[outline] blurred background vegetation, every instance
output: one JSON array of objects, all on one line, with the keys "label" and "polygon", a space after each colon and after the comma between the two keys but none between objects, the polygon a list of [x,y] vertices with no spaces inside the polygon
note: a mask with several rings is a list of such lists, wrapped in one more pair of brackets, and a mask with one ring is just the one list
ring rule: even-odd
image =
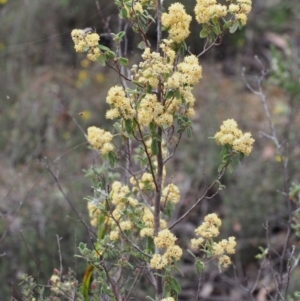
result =
[{"label": "blurred background vegetation", "polygon": [[[74,256],[79,242],[89,242],[88,234],[62,195],[53,179],[46,170],[43,162],[47,161],[63,189],[84,219],[88,221],[85,198],[91,191],[91,181],[84,177],[84,171],[100,160],[88,149],[85,137],[80,128],[86,129],[90,124],[106,128],[111,125],[104,119],[106,93],[113,84],[118,83],[118,78],[109,69],[87,61],[84,56],[75,53],[70,35],[72,28],[94,27],[98,33],[115,32],[123,25],[118,21],[118,14],[112,1],[30,0],[0,2],[0,157],[0,279],[3,279],[0,288],[1,300],[8,300],[11,295],[21,298],[18,286],[20,275],[27,272],[46,284],[54,268],[59,266],[57,235],[61,238],[60,245],[65,272],[70,266],[81,278],[85,266],[84,262],[78,262]],[[258,246],[266,244],[266,232],[262,224],[269,220],[271,238],[278,251],[282,246],[288,212],[280,191],[283,185],[282,169],[274,145],[258,133],[262,130],[268,131],[268,125],[259,98],[247,90],[242,80],[241,73],[244,66],[251,81],[261,71],[253,55],[257,55],[268,68],[272,61],[271,47],[275,47],[279,53],[285,54],[290,44],[292,50],[299,50],[300,32],[298,28],[300,20],[300,7],[296,0],[287,1],[273,0],[255,0],[247,27],[233,35],[225,35],[221,46],[217,47],[200,59],[203,69],[203,78],[195,90],[197,103],[193,138],[185,138],[169,168],[175,183],[181,185],[184,202],[178,211],[188,208],[217,174],[220,149],[209,137],[214,135],[222,121],[228,118],[236,119],[243,131],[250,131],[256,140],[253,154],[223,180],[227,188],[213,200],[203,203],[177,231],[178,236],[189,238],[193,235],[194,227],[200,223],[204,215],[214,210],[224,219],[223,236],[234,235],[238,238],[239,251],[234,259],[239,273],[250,278],[257,272],[258,265],[254,258]],[[299,92],[279,82],[270,81],[265,83],[271,112],[281,140],[287,139],[290,143],[289,177],[293,181],[300,180],[298,164],[300,152],[299,121]],[[198,281],[191,277],[193,267],[191,258],[186,255],[185,264],[187,275],[183,300],[191,300]],[[187,42],[194,53],[199,53],[204,45],[198,38],[200,29],[194,21],[192,25],[192,33]],[[210,293],[217,295],[228,294],[229,280],[232,270],[225,273],[225,287],[214,286]],[[140,59],[140,52],[134,49],[138,39],[130,32],[130,62]],[[219,273],[208,273],[204,283],[218,281]],[[183,1],[192,16],[193,1]],[[149,39],[155,44],[155,29],[149,32]],[[297,55],[295,61],[286,66],[287,70],[298,63]],[[299,284],[296,279],[292,281],[292,290]],[[108,40],[102,39],[110,47]],[[233,297],[227,300],[240,300]],[[165,1],[166,8],[170,1]]]}]

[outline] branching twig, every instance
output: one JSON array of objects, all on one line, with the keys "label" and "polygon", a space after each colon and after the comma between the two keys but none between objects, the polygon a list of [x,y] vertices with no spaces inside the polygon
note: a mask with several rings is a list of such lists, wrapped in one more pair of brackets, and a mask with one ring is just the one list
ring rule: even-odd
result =
[{"label": "branching twig", "polygon": [[218,180],[213,181],[213,183],[206,189],[204,193],[195,203],[195,204],[190,207],[190,209],[188,209],[186,213],[185,213],[175,222],[169,227],[168,226],[169,231],[171,229],[185,218],[190,214],[193,210],[203,199],[208,198],[208,199],[214,197],[217,193],[218,195],[218,191],[211,196],[212,197],[207,197],[208,192],[209,192],[222,177],[227,169],[229,162],[227,162],[227,163],[223,168],[220,173],[217,179]]},{"label": "branching twig", "polygon": [[63,270],[62,263],[62,259],[60,246],[60,242],[61,238],[56,234],[58,249],[59,261],[60,265],[60,269],[59,272],[60,270],[59,276],[60,274],[60,281],[61,279]]},{"label": "branching twig", "polygon": [[44,161],[46,170],[47,170],[54,180],[60,192],[61,192],[65,199],[67,201],[71,208],[77,216],[82,224],[84,225],[88,232],[93,234],[95,237],[97,236],[95,232],[86,224],[81,215],[77,210],[72,202],[62,188],[60,184],[59,180],[55,174],[53,172],[47,160]]}]

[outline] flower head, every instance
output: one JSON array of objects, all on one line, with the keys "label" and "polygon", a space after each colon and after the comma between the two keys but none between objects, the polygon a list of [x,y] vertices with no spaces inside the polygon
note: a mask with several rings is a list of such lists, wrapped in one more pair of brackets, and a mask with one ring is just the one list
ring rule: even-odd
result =
[{"label": "flower head", "polygon": [[180,43],[186,39],[190,33],[189,28],[190,23],[192,18],[186,12],[184,6],[180,3],[177,2],[170,5],[169,10],[168,8],[169,13],[163,13],[162,16],[162,25],[168,29],[170,39],[177,43]]},{"label": "flower head", "polygon": [[87,30],[89,31],[78,29],[74,29],[71,33],[72,39],[75,45],[74,47],[77,53],[78,52],[83,52],[88,51],[87,58],[91,60],[95,62],[100,54],[100,50],[98,46],[98,45],[100,38],[98,34],[93,32],[92,30]]},{"label": "flower head", "polygon": [[114,146],[110,143],[113,138],[113,136],[111,133],[94,126],[88,128],[87,133],[87,139],[89,143],[93,146],[93,148],[100,152],[102,154],[106,154],[113,150]]},{"label": "flower head", "polygon": [[255,140],[252,138],[251,133],[247,133],[243,134],[241,130],[239,129],[237,124],[235,120],[231,119],[227,119],[229,120],[224,121],[220,128],[220,131],[216,133],[214,137],[216,141],[217,144],[224,145],[228,144],[229,145],[235,150],[242,153],[247,156],[251,153],[253,146],[253,144]]}]

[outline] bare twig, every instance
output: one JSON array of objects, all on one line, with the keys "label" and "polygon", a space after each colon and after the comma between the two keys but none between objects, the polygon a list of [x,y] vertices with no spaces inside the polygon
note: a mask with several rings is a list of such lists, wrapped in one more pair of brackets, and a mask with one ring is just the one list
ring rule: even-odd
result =
[{"label": "bare twig", "polygon": [[168,226],[169,231],[171,229],[185,218],[190,214],[193,210],[202,200],[206,198],[209,199],[213,198],[217,193],[218,195],[218,191],[216,192],[210,197],[207,196],[208,193],[222,177],[227,169],[229,162],[227,162],[227,163],[223,168],[219,174],[218,178],[207,188],[203,194],[195,203],[195,204],[190,207],[190,209],[188,209],[186,213],[185,213],[179,218],[169,227]]},{"label": "bare twig", "polygon": [[[207,47],[208,43],[208,38],[207,40],[204,46],[204,47],[203,51],[199,54],[198,53],[197,58],[201,57],[203,55],[213,47],[215,46],[219,46],[221,44],[222,40],[222,35],[218,35],[220,36],[217,36],[213,42],[208,46]],[[219,42],[216,41],[220,40],[219,41]]]},{"label": "bare twig", "polygon": [[60,242],[61,238],[56,234],[58,249],[59,260],[60,266],[60,271],[59,269],[60,273],[59,273],[60,275],[60,281],[61,279],[63,270],[62,263],[62,258],[61,253]]},{"label": "bare twig", "polygon": [[79,213],[72,202],[62,188],[59,180],[52,170],[47,160],[44,160],[44,164],[46,169],[52,177],[54,180],[60,192],[61,192],[65,199],[67,201],[71,208],[77,216],[82,224],[84,225],[88,232],[88,233],[92,233],[95,237],[97,236],[95,232],[89,227],[83,219],[81,214],[79,214]]},{"label": "bare twig", "polygon": [[124,232],[120,226],[119,222],[116,220],[112,213],[111,207],[110,206],[107,200],[106,199],[106,203],[110,213],[110,216],[114,221],[119,229],[120,232],[123,238],[134,248],[138,251],[145,256],[149,258],[151,258],[151,255],[148,254],[142,250],[135,244],[134,244]]},{"label": "bare twig", "polygon": [[137,274],[130,288],[125,300],[129,300],[131,294],[137,283],[137,282],[139,279],[141,275],[144,270],[144,268],[140,269],[139,269]]}]

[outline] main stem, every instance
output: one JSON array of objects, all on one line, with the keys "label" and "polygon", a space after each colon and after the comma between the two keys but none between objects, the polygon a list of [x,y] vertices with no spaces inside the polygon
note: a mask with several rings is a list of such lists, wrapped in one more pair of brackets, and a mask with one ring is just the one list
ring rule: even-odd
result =
[{"label": "main stem", "polygon": [[[158,142],[157,165],[157,173],[156,182],[157,182],[155,199],[154,218],[154,227],[155,225],[154,233],[155,237],[157,235],[160,227],[160,206],[162,186],[163,165],[162,148],[161,138]],[[157,52],[160,52],[160,47],[162,32],[161,18],[162,12],[162,5],[161,0],[157,0]],[[163,296],[163,284],[162,277],[156,274],[156,300],[161,300]],[[161,81],[159,81],[157,94],[158,96],[158,102],[162,103],[162,88]],[[162,138],[162,129],[158,126],[157,133],[158,137]]]}]

